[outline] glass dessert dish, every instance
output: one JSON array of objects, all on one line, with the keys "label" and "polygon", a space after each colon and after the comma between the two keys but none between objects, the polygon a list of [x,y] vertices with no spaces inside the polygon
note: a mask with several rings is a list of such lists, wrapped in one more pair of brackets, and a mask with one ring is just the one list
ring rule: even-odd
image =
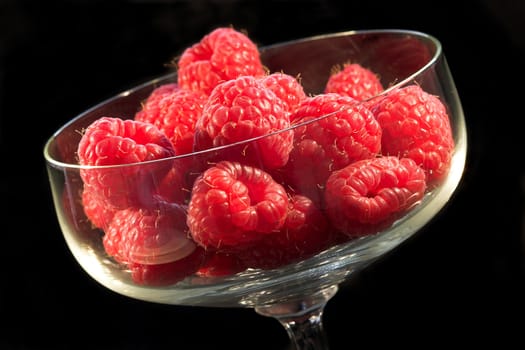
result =
[{"label": "glass dessert dish", "polygon": [[[324,189],[324,184],[306,184],[296,194],[313,191],[312,201],[322,217],[329,217],[326,225],[320,225],[324,237],[316,248],[300,250],[280,263],[271,264],[286,254],[277,249],[275,261],[259,255],[261,251],[273,250],[258,247],[259,240],[246,244],[240,264],[237,259],[238,250],[219,249],[223,243],[219,242],[216,249],[207,249],[193,239],[190,231],[197,226],[203,199],[197,200],[194,184],[212,187],[203,176],[207,169],[223,163],[223,171],[247,178],[271,178],[278,185],[269,196],[286,193],[283,198],[290,198],[288,178],[305,178],[321,159],[315,159],[301,168],[270,165],[267,146],[292,138],[302,129],[321,124],[337,112],[299,122],[281,130],[232,144],[206,148],[186,154],[132,164],[97,166],[79,165],[78,148],[84,131],[99,118],[110,116],[131,120],[155,88],[177,81],[177,73],[171,73],[123,92],[85,111],[62,127],[49,139],[44,150],[53,198],[59,223],[67,244],[77,261],[90,276],[108,289],[129,297],[156,303],[213,307],[253,307],[258,314],[276,318],[284,326],[297,349],[328,349],[321,318],[324,306],[353,273],[362,269],[409,238],[429,222],[448,202],[461,180],[466,158],[467,137],[461,104],[439,40],[424,33],[402,30],[370,30],[344,32],[318,36],[282,43],[261,48],[261,60],[269,72],[281,72],[300,77],[305,93],[312,96],[323,93],[329,76],[335,66],[356,61],[377,73],[385,89],[377,95],[355,103],[363,108],[372,109],[371,105],[392,93],[408,86],[417,86],[440,100],[445,108],[453,142],[446,171],[425,187],[423,194],[399,215],[393,217],[386,223],[369,227],[365,233],[353,233],[352,226],[340,226],[337,222],[346,220],[335,214],[329,215],[328,200],[319,188]],[[104,239],[148,215],[153,218],[152,227],[175,232],[164,235],[157,232],[150,237],[129,238],[127,256],[108,254],[120,243]],[[118,188],[109,190],[114,210],[109,213],[94,210],[86,194],[87,182],[92,177],[103,183],[119,183]],[[158,200],[159,187],[174,186],[167,199]],[[267,234],[281,230],[276,226],[259,230]],[[118,224],[111,226],[110,222],[127,209],[127,216],[120,216]],[[238,165],[249,158],[250,171]],[[129,212],[138,207],[141,216],[137,219]]]}]

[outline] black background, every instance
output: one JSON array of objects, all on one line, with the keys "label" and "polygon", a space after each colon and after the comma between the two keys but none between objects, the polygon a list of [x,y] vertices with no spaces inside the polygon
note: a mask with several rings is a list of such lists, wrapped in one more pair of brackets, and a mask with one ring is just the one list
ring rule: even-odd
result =
[{"label": "black background", "polygon": [[525,325],[525,246],[522,234],[524,157],[525,143],[523,132],[524,105],[525,7],[522,1],[347,1],[322,0],[298,1],[185,0],[139,1],[84,1],[0,2],[0,197],[1,201],[0,260],[0,349],[184,349],[189,348],[286,349],[288,337],[277,321],[260,316],[250,309],[197,308],[152,304],[124,297],[105,289],[89,278],[72,258],[61,236],[52,205],[42,152],[45,141],[62,124],[90,106],[136,84],[167,72],[167,62],[216,26],[229,25],[246,30],[251,38],[261,46],[306,36],[353,29],[396,28],[420,30],[436,36],[441,41],[463,103],[469,131],[469,153],[464,179],[452,201],[429,226],[383,259],[357,275],[327,305],[324,324],[333,349],[363,348],[382,344],[395,347],[472,346],[496,343],[501,349],[516,341],[523,346]]}]

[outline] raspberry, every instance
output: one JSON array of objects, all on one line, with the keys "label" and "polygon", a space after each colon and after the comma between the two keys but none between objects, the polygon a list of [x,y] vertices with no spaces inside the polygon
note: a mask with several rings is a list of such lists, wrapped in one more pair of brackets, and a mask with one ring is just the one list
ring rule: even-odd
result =
[{"label": "raspberry", "polygon": [[179,260],[162,264],[148,265],[145,264],[131,263],[128,266],[131,272],[131,276],[134,282],[140,285],[153,286],[165,286],[174,284],[197,272],[203,262],[204,256],[204,250],[198,246],[192,253]]},{"label": "raspberry", "polygon": [[78,145],[78,156],[80,165],[95,166],[134,164],[126,167],[115,167],[91,169],[87,168],[81,170],[81,176],[87,189],[95,192],[112,206],[121,209],[137,205],[148,205],[151,201],[155,183],[169,171],[171,165],[170,161],[143,163],[143,162],[171,157],[175,155],[172,145],[165,135],[153,125],[137,121],[108,117],[101,117],[91,124],[85,131]]},{"label": "raspberry", "polygon": [[186,159],[175,159],[173,165],[166,175],[160,180],[155,189],[155,195],[157,195],[165,201],[173,203],[184,204],[189,197],[190,190],[190,186],[187,185],[187,172],[189,169]]},{"label": "raspberry", "polygon": [[221,82],[237,78],[244,75],[259,76],[264,75],[264,70],[256,44],[246,35],[232,28],[221,27],[214,30],[202,38],[199,42],[188,48],[183,52],[177,63],[178,71],[178,82],[180,87],[209,94],[215,86]]},{"label": "raspberry", "polygon": [[195,128],[195,140],[194,149],[199,150],[231,144],[257,137],[263,137],[255,141],[242,145],[238,148],[239,152],[234,152],[230,149],[219,155],[223,159],[247,163],[271,169],[283,166],[288,160],[288,156],[292,147],[293,137],[293,132],[290,131],[264,136],[290,126],[290,115],[284,102],[276,96],[274,92],[263,84],[260,79],[248,76],[244,76],[219,84],[213,91],[203,109],[203,113],[197,121]]},{"label": "raspberry", "polygon": [[85,187],[82,193],[82,204],[84,212],[94,227],[99,228],[103,230],[107,228],[108,225],[111,221],[116,211],[113,207],[109,206],[104,200],[105,199],[99,197],[95,191],[92,191]]},{"label": "raspberry", "polygon": [[[61,196],[62,205],[64,213],[64,219],[68,221],[70,225],[74,226],[78,231],[86,234],[87,235],[92,234],[96,236],[92,229],[101,228],[96,226],[96,224],[101,225],[104,220],[99,218],[99,210],[93,210],[90,208],[86,211],[83,207],[83,185],[81,180],[75,176],[67,176],[66,185],[63,190]],[[89,203],[89,207],[95,207],[95,204]]]},{"label": "raspberry", "polygon": [[260,79],[264,85],[275,93],[275,95],[285,102],[285,107],[289,112],[293,112],[306,97],[303,87],[300,83],[299,80],[292,76],[282,73],[272,73]]},{"label": "raspberry", "polygon": [[81,165],[95,165],[93,166],[128,164],[158,159],[173,156],[174,152],[168,139],[156,128],[147,123],[130,120],[124,120],[119,118],[101,117],[90,125],[85,131],[79,143],[78,150],[79,161]]},{"label": "raspberry", "polygon": [[283,173],[288,182],[299,193],[308,196],[317,203],[322,199],[322,192],[326,180],[331,172],[358,160],[374,157],[380,152],[381,128],[370,111],[352,98],[333,93],[329,93],[306,98],[292,116],[293,124],[297,124],[310,121],[323,116],[330,115],[316,121],[299,126],[294,129],[294,146],[290,154],[289,161],[285,167]]},{"label": "raspberry", "polygon": [[382,142],[382,154],[387,155],[395,155],[401,157],[408,157],[412,159],[426,171],[429,183],[435,182],[443,177],[448,171],[454,146],[450,122],[445,105],[435,96],[426,92],[418,85],[411,85],[393,91],[373,105],[371,109],[383,130]]},{"label": "raspberry", "polygon": [[410,209],[422,199],[426,188],[425,175],[424,171],[411,158],[399,158],[392,156],[385,156],[355,162],[331,174],[327,181],[325,194],[326,210],[334,226],[348,236],[355,237],[372,233],[386,227]]},{"label": "raspberry", "polygon": [[238,252],[238,255],[246,267],[268,269],[276,268],[311,256],[325,249],[334,243],[335,238],[334,231],[329,228],[329,223],[324,215],[309,198],[301,195],[295,195],[290,198],[288,215],[285,224],[278,234],[265,236],[262,241],[253,247]]},{"label": "raspberry", "polygon": [[218,251],[206,251],[204,261],[201,265],[196,274],[202,277],[212,277],[233,275],[234,274],[245,270],[246,267],[235,254],[231,254],[226,252]]},{"label": "raspberry", "polygon": [[125,264],[134,263],[149,265],[154,265],[167,263],[181,259],[192,253],[197,245],[189,238],[185,221],[186,215],[183,206],[159,201],[155,209],[133,208],[124,209],[116,212],[103,237],[103,244],[107,253],[117,261]]},{"label": "raspberry", "polygon": [[371,48],[373,57],[377,58],[375,65],[376,69],[382,72],[382,80],[387,81],[396,82],[404,79],[415,73],[431,61],[432,55],[428,47],[423,41],[411,36],[386,36],[374,40],[373,47]]},{"label": "raspberry", "polygon": [[[150,114],[158,114],[159,112],[154,110],[159,106],[159,101],[167,95],[171,94],[179,89],[178,84],[174,83],[165,83],[153,89],[153,90],[142,104],[141,109]],[[141,112],[136,112],[139,113]]]},{"label": "raspberry", "polygon": [[342,70],[334,71],[329,78],[325,88],[325,93],[337,93],[351,97],[361,101],[368,99],[382,92],[383,91],[383,87],[377,75],[372,71],[357,63],[353,63],[351,64],[345,64]]},{"label": "raspberry", "polygon": [[193,188],[188,210],[187,221],[193,239],[203,247],[216,249],[232,247],[245,247],[259,240],[264,236],[274,233],[282,227],[286,218],[288,203],[286,190],[267,173],[257,168],[235,162],[222,161],[206,170],[195,182]]},{"label": "raspberry", "polygon": [[192,152],[193,146],[194,130],[195,122],[202,112],[202,109],[207,97],[201,93],[173,87],[174,84],[168,84],[155,89],[143,105],[142,109],[135,114],[135,120],[150,123],[154,125],[169,138],[177,155],[188,153]]}]

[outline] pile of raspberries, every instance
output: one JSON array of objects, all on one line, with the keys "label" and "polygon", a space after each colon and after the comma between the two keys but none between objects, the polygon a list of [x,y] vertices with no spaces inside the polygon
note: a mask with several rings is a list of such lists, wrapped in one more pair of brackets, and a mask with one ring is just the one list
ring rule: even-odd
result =
[{"label": "pile of raspberries", "polygon": [[82,181],[82,206],[90,225],[100,230],[106,254],[130,271],[133,282],[143,285],[162,286],[176,283],[188,276],[226,276],[250,269],[273,269],[310,257],[334,245],[385,229],[419,203],[427,191],[435,186],[448,174],[454,143],[447,109],[441,100],[415,84],[385,91],[377,74],[356,62],[345,62],[329,71],[324,92],[309,95],[303,90],[300,77],[267,70],[261,61],[259,49],[246,34],[229,27],[220,27],[210,32],[176,59],[177,81],[156,86],[133,116],[103,115],[84,130],[77,149]]}]

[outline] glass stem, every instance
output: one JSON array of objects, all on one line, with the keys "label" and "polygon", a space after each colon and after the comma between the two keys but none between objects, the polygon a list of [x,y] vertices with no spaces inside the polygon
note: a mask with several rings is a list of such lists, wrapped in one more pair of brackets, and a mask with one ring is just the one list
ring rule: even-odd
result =
[{"label": "glass stem", "polygon": [[328,350],[329,346],[325,331],[323,327],[322,315],[327,302],[336,294],[338,287],[332,286],[311,295],[298,300],[261,306],[255,308],[256,312],[261,315],[277,319],[285,328],[293,345],[295,350]]}]

